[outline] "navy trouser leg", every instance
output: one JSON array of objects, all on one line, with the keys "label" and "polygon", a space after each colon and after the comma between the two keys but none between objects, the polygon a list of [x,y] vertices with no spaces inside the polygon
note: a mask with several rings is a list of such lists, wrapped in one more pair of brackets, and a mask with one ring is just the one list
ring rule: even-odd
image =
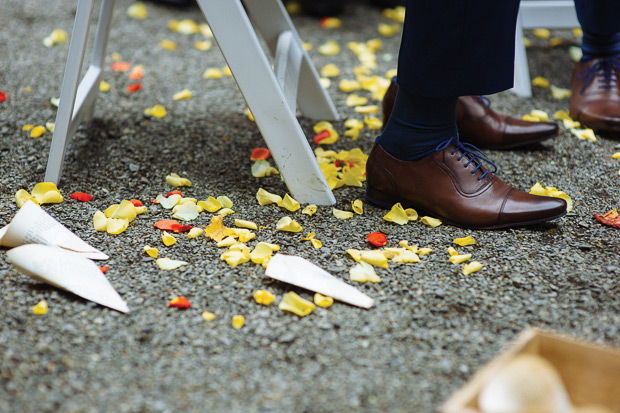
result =
[{"label": "navy trouser leg", "polygon": [[588,60],[595,57],[610,56],[620,57],[620,0],[575,0],[576,11],[584,34],[582,42],[582,47],[584,54],[583,60]]},{"label": "navy trouser leg", "polygon": [[489,94],[508,89],[513,86],[515,33],[519,0],[408,0],[407,9],[398,63],[398,78],[399,86],[412,95],[438,97]]}]

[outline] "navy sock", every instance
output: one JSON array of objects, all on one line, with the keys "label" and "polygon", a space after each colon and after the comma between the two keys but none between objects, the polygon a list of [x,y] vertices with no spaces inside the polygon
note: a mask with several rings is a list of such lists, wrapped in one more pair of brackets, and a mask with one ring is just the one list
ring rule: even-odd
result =
[{"label": "navy sock", "polygon": [[620,32],[610,35],[600,35],[588,32],[584,30],[581,49],[582,47],[583,55],[581,60],[584,61],[599,57],[620,57]]},{"label": "navy sock", "polygon": [[435,152],[435,148],[441,143],[457,135],[456,118],[456,105],[458,97],[425,97],[408,94],[399,88],[392,113],[382,134],[376,140],[387,152],[398,159],[406,161],[415,161],[426,157]]}]

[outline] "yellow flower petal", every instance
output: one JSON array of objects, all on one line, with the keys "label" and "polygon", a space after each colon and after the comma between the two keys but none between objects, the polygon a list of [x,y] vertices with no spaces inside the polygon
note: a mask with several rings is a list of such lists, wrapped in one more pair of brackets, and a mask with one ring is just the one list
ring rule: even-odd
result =
[{"label": "yellow flower petal", "polygon": [[436,227],[442,224],[442,221],[438,219],[427,216],[425,216],[420,219],[420,221],[424,224],[432,227]]},{"label": "yellow flower petal", "polygon": [[315,249],[319,249],[322,248],[322,242],[320,240],[312,238],[310,241],[312,245]]},{"label": "yellow flower petal", "polygon": [[550,85],[550,84],[549,80],[541,76],[537,76],[533,79],[532,80],[532,85],[536,87],[544,88],[548,88]]},{"label": "yellow flower petal", "polygon": [[233,235],[235,233],[231,229],[224,226],[223,223],[223,217],[220,215],[216,215],[211,218],[211,224],[206,227],[204,232],[205,236],[217,242],[222,241],[225,237]]},{"label": "yellow flower petal", "polygon": [[405,250],[405,251],[399,254],[396,257],[392,258],[393,262],[402,263],[417,263],[421,262],[419,256],[415,253],[409,250]]},{"label": "yellow flower petal", "polygon": [[247,116],[250,121],[254,122],[255,120],[255,119],[252,113],[249,108],[246,108],[244,112],[246,116]]},{"label": "yellow flower petal", "polygon": [[166,246],[170,246],[176,243],[177,241],[177,239],[166,231],[163,231],[161,235],[162,241]]},{"label": "yellow flower petal", "polygon": [[223,73],[222,73],[221,69],[212,67],[213,68],[210,68],[206,69],[202,76],[202,78],[207,79],[219,79],[223,77]]},{"label": "yellow flower petal", "polygon": [[33,138],[37,138],[41,136],[46,132],[46,128],[43,126],[34,126],[30,131],[30,136]]},{"label": "yellow flower petal", "polygon": [[232,317],[232,327],[235,329],[239,329],[243,327],[245,323],[245,320],[243,316],[241,315],[236,315]]},{"label": "yellow flower petal", "polygon": [[187,202],[180,205],[175,206],[173,211],[174,213],[172,217],[178,219],[185,221],[189,221],[193,220],[197,218],[199,214],[198,205],[192,202]]},{"label": "yellow flower petal", "polygon": [[147,245],[145,247],[144,245],[144,250],[147,254],[148,255],[153,258],[157,258],[158,256],[158,249],[156,248],[151,247]]},{"label": "yellow flower petal", "polygon": [[203,51],[207,51],[211,49],[213,44],[211,40],[206,39],[206,40],[201,41],[197,41],[194,43],[194,47],[199,50]]},{"label": "yellow flower petal", "polygon": [[27,124],[22,127],[22,131],[29,131],[35,126],[31,124]]},{"label": "yellow flower petal", "polygon": [[262,177],[267,177],[275,174],[279,174],[279,172],[276,168],[272,167],[268,160],[256,160],[252,165],[251,170],[251,174],[255,177],[259,178]]},{"label": "yellow flower petal", "polygon": [[153,106],[153,107],[145,109],[144,113],[149,116],[157,118],[162,118],[166,116],[166,108],[161,105],[157,104]]},{"label": "yellow flower petal", "polygon": [[339,219],[349,219],[353,217],[353,212],[340,210],[335,208],[332,208],[332,212],[335,217]]},{"label": "yellow flower petal", "polygon": [[325,29],[329,29],[340,28],[342,24],[342,22],[339,18],[333,17],[326,17],[322,19],[320,23],[321,27]]},{"label": "yellow flower petal", "polygon": [[428,254],[433,251],[432,250],[431,248],[419,248],[417,253],[419,254],[417,255],[423,256]]},{"label": "yellow flower petal", "polygon": [[204,321],[205,321],[209,322],[214,320],[216,316],[213,312],[208,311],[204,311],[201,315]]},{"label": "yellow flower petal", "polygon": [[196,227],[195,227],[191,229],[190,230],[188,233],[188,238],[193,239],[193,238],[197,238],[199,236],[204,232],[203,229]]},{"label": "yellow flower petal", "polygon": [[291,312],[301,317],[309,315],[316,307],[313,303],[302,298],[298,295],[291,291],[284,295],[278,306],[279,310]]},{"label": "yellow flower petal", "polygon": [[572,93],[573,92],[569,89],[557,87],[553,85],[551,85],[551,89],[552,97],[559,100],[562,99],[566,99],[571,97]]},{"label": "yellow flower petal", "polygon": [[555,47],[563,44],[563,39],[560,37],[556,37],[549,39],[549,46],[551,47]]},{"label": "yellow flower petal", "polygon": [[355,213],[359,215],[362,215],[363,213],[363,202],[359,199],[355,199],[357,200],[352,201],[352,208]]},{"label": "yellow flower petal", "polygon": [[382,128],[383,124],[383,122],[379,119],[375,117],[365,117],[364,120],[365,124],[367,125],[369,129],[376,130],[378,130]]},{"label": "yellow flower petal", "polygon": [[326,64],[320,71],[320,75],[323,77],[336,77],[340,75],[340,69],[334,64]]},{"label": "yellow flower petal", "polygon": [[347,93],[361,89],[361,85],[357,80],[347,79],[342,79],[339,83],[339,87],[342,91]]},{"label": "yellow flower petal", "polygon": [[145,20],[148,16],[148,11],[145,3],[141,2],[136,2],[129,6],[126,12],[126,15],[131,18],[139,20]]},{"label": "yellow flower petal", "polygon": [[458,255],[458,252],[454,248],[450,246],[451,247],[446,248],[447,252],[448,252],[449,256],[454,256]]},{"label": "yellow flower petal", "polygon": [[349,279],[352,281],[364,283],[365,282],[371,282],[375,283],[382,282],[380,278],[376,273],[373,267],[369,264],[365,262],[361,262],[352,267],[349,271]]},{"label": "yellow flower petal", "polygon": [[254,292],[253,296],[256,303],[267,306],[271,305],[275,300],[275,296],[273,294],[266,290],[259,289]]},{"label": "yellow flower petal", "polygon": [[418,249],[417,245],[411,246],[408,245],[408,241],[404,240],[402,240],[399,242],[399,246],[400,246],[415,253],[419,252],[418,251]]},{"label": "yellow flower petal", "polygon": [[388,268],[388,259],[382,251],[378,250],[373,250],[369,251],[361,251],[360,256],[360,261],[365,262],[379,268]]},{"label": "yellow flower petal", "polygon": [[460,254],[458,255],[454,255],[449,258],[449,261],[454,264],[459,264],[470,259],[472,256],[472,254]]},{"label": "yellow flower petal", "polygon": [[414,221],[418,219],[418,214],[416,210],[412,208],[411,208],[404,209],[409,221]]},{"label": "yellow flower petal", "polygon": [[334,301],[333,297],[325,296],[319,293],[315,293],[313,300],[316,305],[323,308],[327,308],[333,305]]},{"label": "yellow flower petal", "polygon": [[572,121],[572,119],[566,110],[559,110],[554,113],[553,118],[557,120],[568,120]]},{"label": "yellow flower petal", "polygon": [[29,200],[33,202],[39,206],[39,202],[29,193],[25,190],[21,189],[17,191],[15,195],[16,205],[20,208]]},{"label": "yellow flower petal", "polygon": [[571,134],[578,138],[580,140],[585,140],[593,142],[597,142],[597,139],[593,130],[591,129],[580,129],[574,128],[570,130]]},{"label": "yellow flower petal", "polygon": [[32,197],[36,199],[39,204],[54,203],[59,203],[63,201],[63,198],[55,184],[51,182],[42,182],[35,185],[31,192]]},{"label": "yellow flower petal", "polygon": [[409,218],[407,214],[400,203],[396,203],[392,208],[389,213],[388,213],[382,218],[388,222],[392,222],[399,225],[403,225],[409,222]]},{"label": "yellow flower petal", "polygon": [[33,314],[38,315],[43,315],[47,314],[48,310],[48,305],[46,301],[47,300],[40,300],[32,309]]},{"label": "yellow flower petal", "polygon": [[570,46],[568,50],[569,50],[569,55],[572,61],[574,62],[578,62],[582,59],[583,53],[581,47],[575,46]]},{"label": "yellow flower petal", "polygon": [[233,206],[233,201],[229,198],[226,196],[218,196],[216,199],[219,201],[224,208],[232,208]]},{"label": "yellow flower petal", "polygon": [[250,258],[254,263],[261,264],[264,260],[272,255],[273,251],[272,247],[268,244],[263,242],[259,242],[255,247],[250,254]]},{"label": "yellow flower petal", "polygon": [[382,36],[389,37],[394,35],[399,32],[401,26],[398,24],[393,24],[379,23],[378,28],[377,27],[378,33]]},{"label": "yellow flower petal", "polygon": [[270,193],[267,191],[261,188],[259,188],[256,195],[259,205],[263,206],[265,205],[274,204],[278,205],[282,202],[282,198],[279,196],[275,194]]},{"label": "yellow flower petal", "polygon": [[188,262],[177,260],[173,260],[169,258],[160,258],[156,260],[156,264],[158,265],[160,269],[165,270],[173,270],[188,264]]},{"label": "yellow flower petal", "polygon": [[192,186],[192,184],[190,180],[186,178],[180,177],[178,174],[174,173],[169,174],[171,175],[166,176],[166,182],[170,185],[174,187],[189,186],[187,187]]},{"label": "yellow flower petal", "polygon": [[178,92],[173,95],[173,100],[177,101],[178,100],[182,100],[191,99],[192,95],[192,92],[188,89],[184,89]]},{"label": "yellow flower petal", "polygon": [[543,188],[540,183],[536,183],[533,187],[530,188],[530,194],[542,196],[547,196],[564,199],[567,203],[567,212],[572,211],[573,206],[573,202],[569,195],[564,192],[557,189],[553,187],[549,186]]},{"label": "yellow flower petal", "polygon": [[197,23],[190,19],[184,19],[180,21],[179,21],[177,26],[176,27],[176,32],[180,33],[181,34],[187,35],[199,33],[200,29]]},{"label": "yellow flower petal", "polygon": [[250,260],[249,255],[244,253],[243,251],[233,250],[228,250],[221,254],[220,259],[224,261],[229,265],[233,267],[233,268],[239,265],[247,262]]},{"label": "yellow flower petal", "polygon": [[549,39],[550,37],[550,32],[548,29],[544,28],[536,28],[532,30],[533,35],[538,38],[541,39]]},{"label": "yellow flower petal", "polygon": [[180,195],[176,194],[171,195],[167,197],[162,196],[161,194],[156,197],[156,199],[161,206],[166,209],[171,209],[175,206],[179,204],[182,198]]},{"label": "yellow flower petal", "polygon": [[469,236],[462,238],[457,238],[453,240],[453,242],[460,246],[474,245],[476,242],[470,234]]},{"label": "yellow flower petal", "polygon": [[612,159],[620,159],[620,152],[615,152],[617,153],[612,154]]},{"label": "yellow flower petal", "polygon": [[234,222],[236,227],[243,228],[254,229],[254,230],[258,229],[257,224],[256,224],[253,222],[247,220],[235,219],[235,221]]},{"label": "yellow flower petal", "polygon": [[284,208],[292,212],[294,212],[300,209],[300,203],[298,202],[287,194],[285,194],[285,196],[279,206]]},{"label": "yellow flower petal", "polygon": [[476,261],[472,261],[472,262],[466,264],[463,268],[463,273],[464,275],[468,275],[474,272],[478,271],[482,268],[482,264]]},{"label": "yellow flower petal", "polygon": [[[109,216],[109,218],[113,218],[126,219],[131,222],[135,219],[137,215],[135,206],[131,202],[127,200],[123,200],[112,212]],[[106,212],[109,210],[107,208]]]},{"label": "yellow flower petal", "polygon": [[317,206],[313,204],[311,204],[307,206],[302,210],[302,214],[305,214],[310,216],[314,215],[317,211]]},{"label": "yellow flower petal", "polygon": [[222,208],[222,203],[217,199],[211,196],[210,196],[204,201],[200,201],[196,204],[201,207],[208,212],[212,213],[216,212]]},{"label": "yellow flower petal", "polygon": [[65,43],[68,38],[68,33],[61,29],[54,29],[51,34],[43,39],[43,43],[47,48],[51,47],[55,45]]},{"label": "yellow flower petal", "polygon": [[220,241],[216,244],[218,248],[229,247],[233,246],[233,245],[237,244],[237,240],[232,236],[229,236]]},{"label": "yellow flower petal", "polygon": [[175,42],[168,39],[163,39],[159,44],[160,47],[167,50],[172,51],[176,50],[177,46]]},{"label": "yellow flower petal", "polygon": [[376,105],[368,105],[366,106],[356,106],[354,110],[356,113],[365,114],[376,114],[378,111],[378,106]]},{"label": "yellow flower petal", "polygon": [[[350,94],[347,98],[345,102],[345,104],[349,107],[357,106],[366,105],[368,101],[368,98],[356,95],[357,94]],[[345,126],[347,126],[346,123],[345,121]]]},{"label": "yellow flower petal", "polygon": [[286,216],[282,218],[281,218],[276,225],[276,229],[281,231],[294,232],[298,232],[302,231],[302,226],[298,223],[287,216]]},{"label": "yellow flower petal", "polygon": [[94,214],[93,219],[93,225],[95,230],[98,231],[106,231],[107,227],[107,221],[108,219],[103,212],[99,211],[98,211]]},{"label": "yellow flower petal", "polygon": [[360,262],[361,260],[361,251],[356,249],[347,249],[346,251],[356,262]]},{"label": "yellow flower petal", "polygon": [[128,228],[129,220],[125,218],[108,218],[107,221],[106,231],[110,234],[114,235],[119,234],[123,232]]},{"label": "yellow flower petal", "polygon": [[325,43],[321,45],[317,48],[317,50],[321,55],[330,56],[338,54],[340,52],[340,48],[339,44],[335,41],[334,40],[330,40]]}]

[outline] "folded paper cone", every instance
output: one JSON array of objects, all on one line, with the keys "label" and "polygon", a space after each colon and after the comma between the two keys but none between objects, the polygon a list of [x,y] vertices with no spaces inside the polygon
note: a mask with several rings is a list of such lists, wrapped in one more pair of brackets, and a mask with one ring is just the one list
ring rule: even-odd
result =
[{"label": "folded paper cone", "polygon": [[270,260],[266,269],[266,276],[310,290],[356,306],[368,309],[372,306],[374,302],[372,298],[361,292],[354,287],[347,284],[310,262],[300,257],[281,254],[277,254]]},{"label": "folded paper cone", "polygon": [[8,225],[0,229],[0,246],[11,247],[15,247],[26,244],[38,244],[55,246],[81,254],[84,257],[96,260],[107,260],[109,256],[86,243],[32,201],[28,201],[22,207]]},{"label": "folded paper cone", "polygon": [[11,249],[7,253],[7,259],[21,272],[37,280],[67,291],[86,299],[111,308],[124,313],[128,313],[130,309],[95,263],[79,254],[56,247],[34,244],[28,244]]}]

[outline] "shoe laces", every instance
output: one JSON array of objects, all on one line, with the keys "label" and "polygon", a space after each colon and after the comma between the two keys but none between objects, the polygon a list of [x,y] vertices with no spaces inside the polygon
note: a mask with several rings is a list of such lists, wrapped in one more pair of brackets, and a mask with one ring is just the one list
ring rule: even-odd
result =
[{"label": "shoe laces", "polygon": [[[441,151],[448,147],[452,143],[455,147],[450,154],[453,155],[460,150],[462,155],[458,158],[459,162],[462,158],[467,157],[469,161],[463,166],[468,167],[472,162],[475,166],[471,172],[472,175],[482,168],[482,160],[493,167],[492,173],[497,172],[498,168],[494,163],[487,158],[486,154],[475,146],[471,144],[461,142],[457,136],[449,139],[439,144],[436,148],[437,152]],[[477,179],[480,181],[490,172],[487,168]]]},{"label": "shoe laces", "polygon": [[616,58],[607,58],[599,61],[590,67],[582,71],[577,75],[579,79],[585,79],[583,86],[579,93],[583,93],[588,85],[592,82],[595,77],[598,77],[599,83],[599,88],[608,90],[614,88],[614,83],[618,82],[618,76],[617,72],[620,71],[620,61]]},{"label": "shoe laces", "polygon": [[479,103],[480,103],[487,109],[491,106],[491,102],[489,98],[483,95],[479,95],[481,96],[476,96],[477,99]]}]

